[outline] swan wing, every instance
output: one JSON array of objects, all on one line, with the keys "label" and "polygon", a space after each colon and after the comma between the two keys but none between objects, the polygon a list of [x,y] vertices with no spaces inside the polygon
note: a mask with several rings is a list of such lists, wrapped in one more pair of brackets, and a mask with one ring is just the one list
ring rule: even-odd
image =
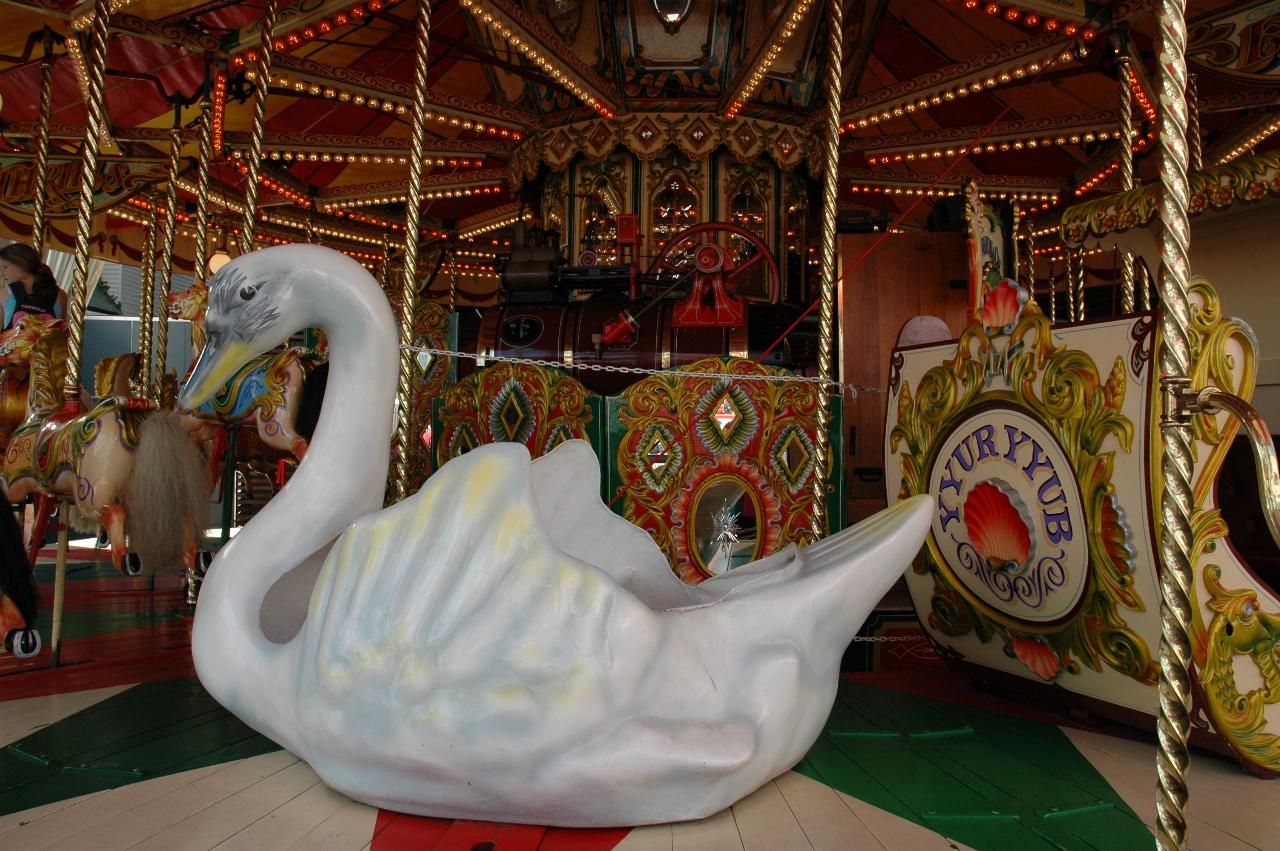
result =
[{"label": "swan wing", "polygon": [[683,582],[673,573],[665,555],[647,532],[611,511],[600,498],[600,466],[595,452],[585,440],[571,440],[560,444],[552,452],[533,461],[531,468],[533,491],[541,519],[555,546],[567,554],[602,570],[656,611],[689,605],[697,599],[696,590]]},{"label": "swan wing", "polygon": [[345,726],[355,716],[374,725],[426,725],[447,736],[537,736],[550,747],[570,736],[585,712],[597,717],[615,711],[638,682],[660,638],[657,615],[606,573],[558,549],[545,529],[534,498],[527,450],[519,444],[485,445],[443,466],[412,499],[357,521],[337,540],[320,573],[300,640],[301,692],[315,691],[316,705],[344,706]]}]

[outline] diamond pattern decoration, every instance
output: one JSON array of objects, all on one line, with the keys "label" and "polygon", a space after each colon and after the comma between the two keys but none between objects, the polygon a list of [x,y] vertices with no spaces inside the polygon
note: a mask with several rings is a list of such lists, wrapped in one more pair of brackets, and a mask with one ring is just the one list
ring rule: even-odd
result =
[{"label": "diamond pattern decoration", "polygon": [[646,116],[635,129],[633,134],[636,139],[638,139],[646,151],[651,150],[661,143],[662,139],[662,135],[659,129],[653,121]]},{"label": "diamond pattern decoration", "polygon": [[498,440],[525,443],[533,433],[536,423],[536,415],[527,394],[516,380],[508,380],[490,404],[488,422],[490,433]]},{"label": "diamond pattern decoration", "polygon": [[463,423],[456,429],[449,442],[448,449],[448,458],[454,458],[466,453],[478,447],[481,442],[469,424]]},{"label": "diamond pattern decoration", "polygon": [[608,149],[612,148],[616,138],[614,133],[606,123],[602,122],[597,125],[595,129],[588,138],[588,142],[593,149],[598,152],[604,152]]},{"label": "diamond pattern decoration", "polygon": [[679,444],[663,426],[654,423],[642,434],[638,445],[639,449],[635,458],[646,484],[655,491],[664,492],[668,483],[676,479],[682,466],[683,454]]},{"label": "diamond pattern decoration", "polygon": [[781,433],[774,442],[769,455],[771,467],[783,480],[792,494],[797,493],[804,485],[814,468],[815,452],[814,446],[808,434],[798,426],[788,425]]},{"label": "diamond pattern decoration", "polygon": [[734,426],[741,418],[737,409],[727,391],[714,406],[711,416],[723,436],[728,437]]},{"label": "diamond pattern decoration", "polygon": [[746,447],[756,435],[759,424],[759,416],[749,395],[739,386],[720,380],[704,394],[696,407],[696,432],[705,447],[715,455],[729,455],[738,453]]},{"label": "diamond pattern decoration", "polygon": [[434,355],[428,352],[418,351],[415,356],[415,360],[419,368],[421,374],[425,376],[429,372],[434,360]]},{"label": "diamond pattern decoration", "polygon": [[558,446],[566,441],[574,438],[572,431],[566,424],[561,423],[554,426],[551,431],[546,440],[541,453],[545,455]]}]

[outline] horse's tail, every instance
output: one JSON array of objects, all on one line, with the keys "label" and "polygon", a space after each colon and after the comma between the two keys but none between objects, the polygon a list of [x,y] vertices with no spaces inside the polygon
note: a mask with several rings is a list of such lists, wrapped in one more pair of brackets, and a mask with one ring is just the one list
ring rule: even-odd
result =
[{"label": "horse's tail", "polygon": [[150,575],[181,565],[186,548],[198,542],[207,508],[209,485],[205,462],[190,435],[182,429],[176,416],[168,412],[157,412],[147,417],[140,426],[138,447],[130,476],[124,491],[130,547],[140,558],[144,572]]},{"label": "horse's tail", "polygon": [[[27,627],[34,627],[38,609],[37,590],[22,540],[22,534],[4,490],[0,486],[0,594],[8,598],[25,622]],[[4,606],[0,602],[0,616]],[[0,634],[0,641],[5,637]]]}]

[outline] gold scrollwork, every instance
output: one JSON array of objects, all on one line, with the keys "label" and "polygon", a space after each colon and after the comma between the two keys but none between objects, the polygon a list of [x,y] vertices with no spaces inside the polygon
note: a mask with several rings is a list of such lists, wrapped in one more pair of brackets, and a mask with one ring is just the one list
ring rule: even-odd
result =
[{"label": "gold scrollwork", "polygon": [[467,376],[443,394],[442,432],[434,441],[437,468],[449,460],[481,444],[506,441],[523,443],[536,459],[567,439],[590,439],[591,409],[587,402],[590,392],[577,380],[560,372],[535,365],[500,362]]},{"label": "gold scrollwork", "polygon": [[[897,401],[897,422],[890,434],[890,451],[901,454],[902,496],[928,493],[930,476],[940,446],[954,427],[977,407],[997,403],[1023,411],[1046,428],[1063,449],[1076,476],[1085,511],[1090,572],[1079,609],[1064,622],[1032,623],[1011,617],[980,599],[953,577],[931,535],[917,572],[934,578],[929,624],[945,635],[960,636],[973,632],[983,643],[998,637],[1011,656],[1033,646],[1038,654],[1053,653],[1050,669],[1079,673],[1083,665],[1100,672],[1104,665],[1143,682],[1154,683],[1158,673],[1145,640],[1127,625],[1122,612],[1146,609],[1133,584],[1132,557],[1116,505],[1112,480],[1115,450],[1106,448],[1111,440],[1122,451],[1130,451],[1134,426],[1121,412],[1126,390],[1125,366],[1118,357],[1105,379],[1088,353],[1055,344],[1049,321],[1032,301],[1008,335],[973,322],[962,334],[954,358],[925,372],[914,391],[905,381]],[[1002,371],[1009,384],[987,388],[993,367]]]},{"label": "gold scrollwork", "polygon": [[[1195,642],[1204,654],[1199,679],[1207,700],[1207,708],[1217,730],[1228,738],[1241,757],[1271,772],[1280,771],[1280,736],[1267,732],[1266,706],[1280,702],[1280,615],[1263,611],[1254,590],[1228,590],[1221,585],[1221,567],[1213,563],[1204,569],[1203,582],[1209,597],[1206,605],[1213,614],[1204,641]],[[1247,655],[1256,667],[1262,686],[1241,693],[1235,659]]]},{"label": "gold scrollwork", "polygon": [[[696,553],[695,528],[700,496],[712,482],[734,480],[742,486],[756,515],[756,556],[768,555],[788,543],[809,541],[813,521],[810,485],[816,458],[814,424],[821,396],[812,385],[791,382],[733,381],[734,375],[777,375],[785,372],[739,358],[707,358],[669,372],[646,378],[624,391],[617,421],[625,431],[618,443],[613,463],[623,487],[622,515],[651,534],[684,582],[699,583],[711,575]],[[683,371],[716,374],[724,377],[686,376]]]}]

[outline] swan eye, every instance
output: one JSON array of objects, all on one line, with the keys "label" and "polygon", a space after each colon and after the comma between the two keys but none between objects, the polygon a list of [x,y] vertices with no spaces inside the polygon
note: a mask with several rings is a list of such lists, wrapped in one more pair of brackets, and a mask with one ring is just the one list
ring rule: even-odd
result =
[{"label": "swan eye", "polygon": [[239,290],[239,295],[242,300],[249,301],[256,295],[257,289],[255,286],[249,285],[245,285]]}]

